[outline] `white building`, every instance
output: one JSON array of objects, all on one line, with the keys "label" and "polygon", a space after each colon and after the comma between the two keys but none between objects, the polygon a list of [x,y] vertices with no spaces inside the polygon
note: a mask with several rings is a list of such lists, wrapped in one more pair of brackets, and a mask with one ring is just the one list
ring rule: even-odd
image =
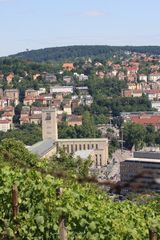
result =
[{"label": "white building", "polygon": [[158,112],[160,112],[160,101],[152,101],[151,103],[151,107],[157,109]]},{"label": "white building", "polygon": [[157,82],[155,81],[160,80],[160,73],[153,73],[149,75],[149,81]]},{"label": "white building", "polygon": [[88,80],[88,76],[84,74],[80,74],[79,77],[79,81],[84,81]]},{"label": "white building", "polygon": [[152,89],[154,90],[150,89],[152,90],[146,90],[144,93],[149,97],[147,98],[151,101],[155,100],[159,100],[160,98],[160,90],[156,90]]},{"label": "white building", "polygon": [[38,95],[43,94],[47,93],[46,92],[46,88],[39,88],[38,93]]},{"label": "white building", "polygon": [[74,93],[73,92],[73,86],[53,86],[51,87],[50,88],[50,93],[54,94],[55,93],[60,93],[65,95],[70,94]]},{"label": "white building", "polygon": [[147,75],[144,74],[140,74],[139,77],[139,81],[142,81],[147,82],[148,78]]},{"label": "white building", "polygon": [[83,95],[81,96],[80,97],[80,104],[84,105],[85,106],[91,106],[93,102],[93,97],[90,95]]},{"label": "white building", "polygon": [[0,131],[5,132],[6,132],[11,129],[11,122],[7,120],[4,120],[0,119]]}]

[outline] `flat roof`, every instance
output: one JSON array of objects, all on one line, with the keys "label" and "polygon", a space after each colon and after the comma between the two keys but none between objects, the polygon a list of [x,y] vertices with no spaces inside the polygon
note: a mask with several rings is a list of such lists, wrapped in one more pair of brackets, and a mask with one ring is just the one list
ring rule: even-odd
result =
[{"label": "flat roof", "polygon": [[50,89],[57,89],[61,88],[66,89],[67,88],[72,89],[74,87],[72,86],[50,86]]},{"label": "flat roof", "polygon": [[55,141],[51,139],[45,139],[47,140],[40,141],[33,145],[28,147],[28,150],[33,153],[39,155],[41,157],[43,157],[48,151],[54,147]]},{"label": "flat roof", "polygon": [[108,139],[106,138],[73,138],[71,139],[58,139],[58,142],[75,142],[73,141],[78,142],[83,142],[81,143],[85,142],[89,142],[89,141],[93,142],[97,142],[97,141],[101,142],[105,141],[108,142]]},{"label": "flat roof", "polygon": [[127,159],[123,162],[128,161],[133,162],[131,161],[135,162],[134,161],[138,162],[142,162],[155,163],[160,163],[160,159],[156,159],[142,158],[129,158]]}]

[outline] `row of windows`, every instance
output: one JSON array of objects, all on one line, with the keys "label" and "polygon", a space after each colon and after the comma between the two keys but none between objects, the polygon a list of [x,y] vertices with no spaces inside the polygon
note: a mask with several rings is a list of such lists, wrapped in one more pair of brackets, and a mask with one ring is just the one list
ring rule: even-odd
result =
[{"label": "row of windows", "polygon": [[95,144],[73,144],[75,145],[72,144],[70,145],[63,145],[63,149],[67,150],[67,152],[72,152],[73,153],[75,151],[82,150],[86,150],[95,149],[93,148],[98,149],[98,144],[93,145]]},{"label": "row of windows", "polygon": [[99,155],[97,154],[95,155],[96,161],[96,167],[101,166],[102,166],[102,155],[100,153]]}]

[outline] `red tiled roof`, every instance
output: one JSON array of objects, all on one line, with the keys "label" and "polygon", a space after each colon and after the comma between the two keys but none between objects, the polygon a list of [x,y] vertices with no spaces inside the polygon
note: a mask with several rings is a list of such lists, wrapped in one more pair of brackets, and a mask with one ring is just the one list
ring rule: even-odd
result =
[{"label": "red tiled roof", "polygon": [[24,101],[31,100],[35,100],[36,98],[32,96],[28,95],[30,96],[26,96],[24,99]]},{"label": "red tiled roof", "polygon": [[74,67],[73,63],[64,63],[63,66],[63,68],[74,68]]},{"label": "red tiled roof", "polygon": [[32,114],[30,117],[30,119],[42,119],[42,114]]},{"label": "red tiled roof", "polygon": [[142,93],[142,90],[140,89],[137,89],[133,90],[133,93]]},{"label": "red tiled roof", "polygon": [[25,117],[21,117],[20,120],[21,122],[25,123],[29,123],[29,118]]},{"label": "red tiled roof", "polygon": [[160,90],[158,89],[151,89],[149,90],[145,90],[145,93],[148,94],[159,94],[160,92]]},{"label": "red tiled roof", "polygon": [[11,122],[8,120],[4,120],[0,119],[0,124],[7,124]]},{"label": "red tiled roof", "polygon": [[159,125],[160,123],[160,116],[151,116],[143,115],[145,116],[141,115],[143,116],[131,116],[130,119],[133,123],[144,125]]},{"label": "red tiled roof", "polygon": [[127,70],[130,71],[137,71],[138,69],[138,67],[128,67]]},{"label": "red tiled roof", "polygon": [[74,121],[72,122],[77,121],[82,121],[82,116],[80,115],[69,115],[68,117],[67,115],[67,120],[71,122]]},{"label": "red tiled roof", "polygon": [[14,109],[14,107],[12,106],[6,106],[8,107],[4,107],[4,111],[13,111]]},{"label": "red tiled roof", "polygon": [[4,117],[12,117],[14,114],[10,112],[5,112],[1,115]]}]

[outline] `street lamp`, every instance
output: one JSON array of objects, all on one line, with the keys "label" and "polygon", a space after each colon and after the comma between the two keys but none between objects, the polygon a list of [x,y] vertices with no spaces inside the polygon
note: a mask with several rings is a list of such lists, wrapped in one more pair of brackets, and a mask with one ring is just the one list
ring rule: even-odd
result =
[{"label": "street lamp", "polygon": [[112,116],[112,111],[110,109],[109,113],[110,125],[110,129],[112,126],[111,122]]},{"label": "street lamp", "polygon": [[121,155],[123,152],[123,139],[124,135],[123,137],[123,131],[124,127],[122,125],[121,130]]}]

